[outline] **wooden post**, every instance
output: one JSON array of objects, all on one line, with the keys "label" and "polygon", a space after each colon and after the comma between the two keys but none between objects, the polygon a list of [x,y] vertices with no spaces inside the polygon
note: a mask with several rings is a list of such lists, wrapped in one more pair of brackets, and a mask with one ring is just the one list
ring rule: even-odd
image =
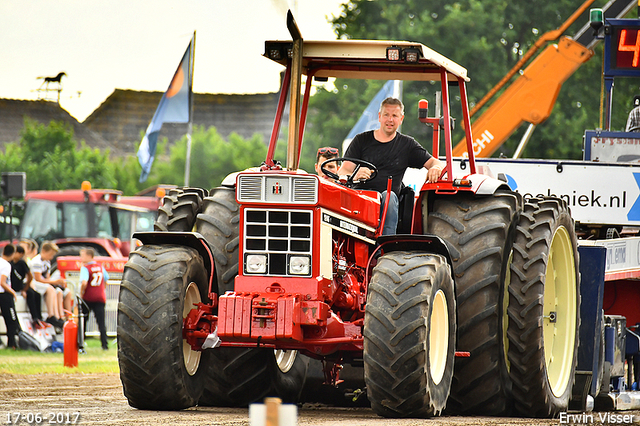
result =
[{"label": "wooden post", "polygon": [[271,397],[269,398],[265,398],[266,414],[266,426],[279,426],[279,418],[278,416],[279,412],[279,408],[282,402],[280,398]]},{"label": "wooden post", "polygon": [[249,406],[249,422],[250,426],[297,426],[297,406],[294,404],[283,404],[280,398],[270,397],[272,398],[265,398],[263,404],[256,403]]}]

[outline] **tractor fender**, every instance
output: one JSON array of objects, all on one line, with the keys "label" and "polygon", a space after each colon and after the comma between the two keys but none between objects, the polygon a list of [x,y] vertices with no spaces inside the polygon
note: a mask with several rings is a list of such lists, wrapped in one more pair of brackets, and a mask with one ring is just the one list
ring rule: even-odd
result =
[{"label": "tractor fender", "polygon": [[235,172],[233,172],[228,175],[222,180],[221,185],[222,186],[231,188],[235,187],[236,183],[237,175],[241,172],[239,171]]},{"label": "tractor fender", "polygon": [[166,245],[177,245],[191,247],[198,251],[203,260],[205,268],[209,276],[209,290],[215,292],[216,288],[212,287],[214,274],[214,261],[211,249],[202,235],[196,232],[135,232],[132,237],[140,240],[143,244]]},{"label": "tractor fender", "polygon": [[235,188],[238,174],[245,172],[259,172],[261,171],[260,167],[252,167],[244,170],[233,172],[229,174],[222,180],[221,185],[221,186],[231,188]]},{"label": "tractor fender", "polygon": [[472,190],[475,194],[480,195],[492,195],[499,189],[511,190],[511,189],[506,181],[482,174],[469,175],[468,179],[472,181]]},{"label": "tractor fender", "polygon": [[451,267],[453,272],[453,263],[447,246],[444,240],[437,236],[432,234],[419,235],[417,234],[399,234],[395,235],[379,236],[376,241],[379,246],[384,252],[403,251],[421,251],[421,252],[437,254],[444,256]]}]

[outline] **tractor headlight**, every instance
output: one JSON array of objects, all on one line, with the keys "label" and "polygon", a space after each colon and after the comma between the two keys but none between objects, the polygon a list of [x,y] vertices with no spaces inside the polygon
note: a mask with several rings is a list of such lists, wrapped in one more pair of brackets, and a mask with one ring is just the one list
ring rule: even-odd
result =
[{"label": "tractor headlight", "polygon": [[293,275],[310,275],[310,256],[291,256],[289,260],[289,273]]},{"label": "tractor headlight", "polygon": [[246,258],[245,268],[247,273],[252,274],[261,274],[266,273],[267,267],[267,255],[252,254],[248,254]]}]

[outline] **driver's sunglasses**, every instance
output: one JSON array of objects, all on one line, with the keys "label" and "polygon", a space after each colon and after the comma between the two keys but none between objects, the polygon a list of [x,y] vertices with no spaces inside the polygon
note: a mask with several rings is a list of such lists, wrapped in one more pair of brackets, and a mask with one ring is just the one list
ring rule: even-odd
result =
[{"label": "driver's sunglasses", "polygon": [[339,151],[337,148],[329,147],[323,147],[325,148],[320,148],[318,151],[318,155],[322,155],[323,156],[328,153],[331,155],[338,155]]}]

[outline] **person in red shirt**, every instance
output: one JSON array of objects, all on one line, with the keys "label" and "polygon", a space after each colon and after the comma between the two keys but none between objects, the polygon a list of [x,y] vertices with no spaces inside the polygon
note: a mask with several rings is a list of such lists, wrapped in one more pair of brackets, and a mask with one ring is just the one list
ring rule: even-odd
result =
[{"label": "person in red shirt", "polygon": [[93,311],[100,332],[102,349],[108,351],[108,344],[105,320],[106,290],[106,283],[109,277],[107,271],[93,259],[95,254],[92,248],[80,249],[80,257],[83,265],[80,271],[80,280],[81,286],[80,293],[83,301],[80,305],[85,326],[82,330],[86,330],[86,325],[90,312]]}]

